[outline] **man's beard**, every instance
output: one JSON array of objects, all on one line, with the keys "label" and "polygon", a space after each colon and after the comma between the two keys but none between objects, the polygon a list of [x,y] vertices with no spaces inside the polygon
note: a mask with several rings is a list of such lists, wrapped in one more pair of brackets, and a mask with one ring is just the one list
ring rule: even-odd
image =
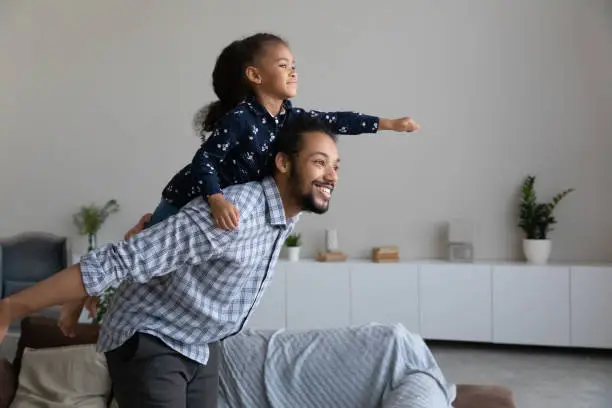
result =
[{"label": "man's beard", "polygon": [[291,173],[289,179],[289,184],[292,188],[294,197],[302,210],[305,211],[317,214],[322,214],[328,211],[329,205],[319,205],[316,201],[312,189],[306,194],[302,192],[302,188],[305,184],[301,176],[296,168],[296,164],[292,164],[291,169]]}]

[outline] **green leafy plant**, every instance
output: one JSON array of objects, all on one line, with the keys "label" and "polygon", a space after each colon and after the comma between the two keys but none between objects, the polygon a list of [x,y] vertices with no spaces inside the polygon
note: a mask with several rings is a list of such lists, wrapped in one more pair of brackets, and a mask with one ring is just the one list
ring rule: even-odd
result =
[{"label": "green leafy plant", "polygon": [[[103,224],[111,214],[118,212],[120,207],[116,200],[110,199],[104,206],[100,207],[94,204],[82,206],[78,212],[73,215],[73,221],[78,230],[79,234],[88,236],[88,251],[92,251],[96,247],[97,235]],[[96,317],[93,319],[95,323],[100,323],[104,315],[108,309],[116,290],[115,288],[108,288],[100,298],[99,298]]]},{"label": "green leafy plant", "polygon": [[81,235],[87,235],[89,239],[89,245],[88,250],[92,250],[96,244],[96,238],[97,234],[106,220],[110,215],[119,211],[119,206],[116,200],[110,199],[103,207],[99,207],[93,204],[81,207],[79,211],[73,215],[73,221],[78,230]]},{"label": "green leafy plant", "polygon": [[293,234],[288,236],[285,242],[286,246],[289,247],[297,247],[301,246],[301,235],[299,234]]},{"label": "green leafy plant", "polygon": [[99,299],[97,307],[97,313],[95,318],[93,319],[95,323],[100,324],[104,316],[110,307],[110,303],[116,292],[116,288],[111,287],[107,289],[104,293]]},{"label": "green leafy plant", "polygon": [[519,206],[519,222],[518,226],[523,230],[526,239],[535,240],[539,240],[548,239],[548,234],[554,230],[553,226],[558,222],[553,214],[556,207],[562,199],[575,190],[574,188],[567,189],[554,196],[550,202],[538,202],[535,190],[535,176],[529,174],[524,181],[521,190],[521,198]]}]

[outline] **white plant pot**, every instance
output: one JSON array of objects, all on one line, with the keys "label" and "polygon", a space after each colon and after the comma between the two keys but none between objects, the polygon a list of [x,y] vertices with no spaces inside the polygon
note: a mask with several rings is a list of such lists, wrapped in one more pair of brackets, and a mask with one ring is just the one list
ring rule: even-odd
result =
[{"label": "white plant pot", "polygon": [[528,263],[541,265],[547,263],[550,255],[551,249],[551,240],[547,239],[542,239],[538,240],[532,239],[523,239],[523,251],[526,259]]},{"label": "white plant pot", "polygon": [[300,255],[300,247],[288,247],[288,257],[289,261],[295,262],[299,261]]}]

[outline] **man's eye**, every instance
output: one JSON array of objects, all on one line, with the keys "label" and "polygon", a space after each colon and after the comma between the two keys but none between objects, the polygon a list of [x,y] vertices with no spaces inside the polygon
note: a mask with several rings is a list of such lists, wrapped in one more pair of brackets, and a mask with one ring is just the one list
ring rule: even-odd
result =
[{"label": "man's eye", "polygon": [[322,160],[316,160],[315,163],[316,164],[319,166],[325,166],[325,162]]},{"label": "man's eye", "polygon": [[287,68],[287,64],[281,64],[280,67],[283,68]]}]

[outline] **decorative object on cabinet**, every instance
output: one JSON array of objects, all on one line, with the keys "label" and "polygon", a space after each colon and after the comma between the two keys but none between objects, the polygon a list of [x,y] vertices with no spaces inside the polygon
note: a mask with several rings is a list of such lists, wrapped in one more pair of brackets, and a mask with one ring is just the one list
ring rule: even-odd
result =
[{"label": "decorative object on cabinet", "polygon": [[338,251],[334,252],[319,252],[316,259],[320,262],[343,262],[347,260],[348,259],[347,255],[342,252]]},{"label": "decorative object on cabinet", "polygon": [[398,262],[399,260],[399,248],[396,246],[383,246],[379,247],[374,247],[372,250],[372,261],[377,263],[381,263]]},{"label": "decorative object on cabinet", "polygon": [[288,259],[294,262],[298,261],[300,257],[301,241],[301,234],[292,234],[287,237],[285,244],[288,250]]},{"label": "decorative object on cabinet", "polygon": [[473,262],[474,258],[474,225],[471,221],[465,220],[454,220],[448,223],[448,260],[452,262]]},{"label": "decorative object on cabinet", "polygon": [[343,262],[347,260],[348,256],[339,250],[337,230],[333,229],[326,229],[325,234],[325,251],[322,251],[317,254],[316,260],[320,262]]},{"label": "decorative object on cabinet", "polygon": [[554,196],[550,202],[538,202],[534,186],[536,177],[532,175],[528,175],[524,181],[521,190],[521,198],[519,206],[519,228],[521,228],[524,234],[523,245],[523,251],[527,262],[534,264],[547,264],[551,250],[551,241],[548,234],[554,230],[552,226],[558,222],[553,214],[556,207],[563,198],[575,190],[574,188],[570,188],[563,191]]},{"label": "decorative object on cabinet", "polygon": [[338,239],[337,230],[333,229],[327,229],[325,234],[326,238],[326,251],[331,253],[336,252],[339,250],[339,246]]}]

